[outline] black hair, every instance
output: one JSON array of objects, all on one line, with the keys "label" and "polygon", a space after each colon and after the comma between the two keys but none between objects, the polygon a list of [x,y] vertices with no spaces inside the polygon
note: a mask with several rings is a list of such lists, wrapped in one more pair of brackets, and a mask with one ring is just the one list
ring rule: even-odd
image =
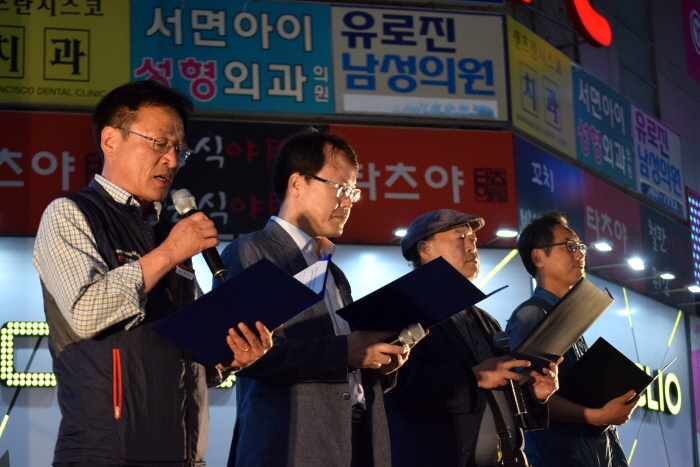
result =
[{"label": "black hair", "polygon": [[193,112],[193,103],[185,94],[173,88],[169,88],[154,80],[133,81],[116,88],[103,97],[97,105],[92,117],[92,122],[96,147],[100,160],[104,163],[104,154],[101,147],[101,134],[103,129],[108,126],[121,127],[127,127],[136,119],[138,110],[146,106],[157,106],[171,108],[179,114],[184,125]]},{"label": "black hair", "polygon": [[311,127],[293,135],[283,142],[278,150],[273,163],[272,172],[272,189],[280,205],[284,202],[288,186],[289,178],[296,173],[302,174],[307,182],[322,169],[326,162],[325,147],[330,144],[332,153],[341,154],[356,171],[359,167],[355,151],[342,137],[327,130],[318,130]]},{"label": "black hair", "polygon": [[[537,268],[532,259],[532,251],[554,242],[554,228],[559,225],[570,230],[567,219],[564,213],[556,211],[550,211],[539,217],[532,220],[520,233],[517,240],[517,245],[520,257],[528,273],[534,278],[536,277]],[[548,257],[552,247],[543,248]]]}]

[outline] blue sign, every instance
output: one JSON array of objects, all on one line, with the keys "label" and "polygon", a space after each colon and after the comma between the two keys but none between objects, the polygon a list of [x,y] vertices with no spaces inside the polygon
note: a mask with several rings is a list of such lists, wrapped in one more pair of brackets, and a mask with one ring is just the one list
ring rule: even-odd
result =
[{"label": "blue sign", "polygon": [[574,113],[576,132],[576,144],[577,160],[606,175],[622,185],[632,189],[636,188],[634,149],[629,100],[602,82],[574,66],[572,70],[574,105]]},{"label": "blue sign", "polygon": [[523,138],[516,135],[514,139],[514,147],[518,203],[519,231],[533,219],[549,211],[560,211],[566,214],[571,228],[585,241],[583,202],[583,181],[581,172],[576,168],[556,157],[550,153]]},{"label": "blue sign", "polygon": [[332,113],[334,108],[329,6],[316,3],[266,2],[213,2],[201,0],[191,0],[185,3],[159,0],[131,1],[131,75],[134,80],[154,79],[182,90],[193,99],[196,108],[236,111],[311,113]]},{"label": "blue sign", "polygon": [[[640,220],[641,226],[643,259],[647,267],[644,272],[648,279],[645,284],[646,291],[650,297],[673,306],[675,303],[679,303],[678,296],[671,291],[693,283],[693,274],[692,263],[690,259],[691,245],[689,228],[646,206],[640,204]],[[676,278],[672,280],[663,279],[659,275],[665,272],[672,273]]]}]

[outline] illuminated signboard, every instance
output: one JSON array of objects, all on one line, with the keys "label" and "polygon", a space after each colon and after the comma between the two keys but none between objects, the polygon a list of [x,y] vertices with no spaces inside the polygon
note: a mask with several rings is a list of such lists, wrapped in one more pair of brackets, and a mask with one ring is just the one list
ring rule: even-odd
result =
[{"label": "illuminated signboard", "polygon": [[[41,337],[49,335],[49,328],[47,323],[43,322],[7,322],[0,329],[0,381],[7,386],[48,387],[56,386],[56,379],[54,373],[41,373],[19,372],[15,369],[14,350],[14,340],[15,336],[37,336]],[[216,388],[230,388],[234,386],[235,382],[235,375],[230,375],[228,379]]]}]

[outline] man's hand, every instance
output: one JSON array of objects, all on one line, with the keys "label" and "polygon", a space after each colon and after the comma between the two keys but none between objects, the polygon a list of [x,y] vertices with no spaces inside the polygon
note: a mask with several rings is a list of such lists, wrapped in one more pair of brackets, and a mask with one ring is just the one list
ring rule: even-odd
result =
[{"label": "man's hand", "polygon": [[516,381],[520,381],[523,376],[510,370],[519,367],[529,367],[531,362],[524,360],[517,360],[510,356],[493,357],[489,358],[471,368],[475,375],[480,388],[491,389],[500,386],[506,385],[508,379]]},{"label": "man's hand", "polygon": [[381,342],[381,340],[386,339],[394,335],[396,333],[384,331],[356,331],[347,335],[348,349],[348,366],[359,369],[364,368],[370,368],[379,369],[384,374],[388,374],[399,368],[408,357],[409,349],[405,346],[394,345]]},{"label": "man's hand", "polygon": [[236,332],[234,328],[230,328],[226,340],[234,355],[232,359],[221,363],[221,366],[225,368],[234,367],[239,367],[243,368],[248,367],[264,355],[272,346],[272,336],[269,330],[259,321],[255,323],[260,337],[258,337],[248,326],[243,323],[239,323],[238,327],[241,333]]},{"label": "man's hand", "polygon": [[198,212],[189,217],[181,220],[173,227],[165,241],[138,260],[142,268],[143,284],[139,292],[139,296],[142,300],[164,276],[177,265],[208,248],[217,246],[219,242],[216,229],[213,222],[202,213]]},{"label": "man's hand", "polygon": [[194,214],[181,220],[175,224],[166,239],[159,247],[171,253],[174,264],[178,264],[208,248],[218,246],[220,242],[217,237],[217,231],[213,222],[207,216],[200,212]]},{"label": "man's hand", "polygon": [[529,385],[529,389],[534,397],[541,402],[546,402],[553,393],[557,391],[559,387],[558,374],[558,365],[563,361],[563,357],[560,357],[556,363],[550,361],[549,368],[550,369],[544,368],[542,374],[539,373],[533,370],[530,374]]},{"label": "man's hand", "polygon": [[621,396],[610,400],[604,407],[597,409],[593,409],[587,408],[584,415],[588,423],[595,425],[622,425],[629,420],[633,411],[637,406],[639,399],[634,390],[631,390]]},{"label": "man's hand", "polygon": [[387,365],[382,365],[379,370],[382,375],[387,375],[397,370],[408,360],[411,348],[416,345],[415,343],[413,344],[403,346],[405,353],[401,354],[390,354],[391,359],[391,363]]}]

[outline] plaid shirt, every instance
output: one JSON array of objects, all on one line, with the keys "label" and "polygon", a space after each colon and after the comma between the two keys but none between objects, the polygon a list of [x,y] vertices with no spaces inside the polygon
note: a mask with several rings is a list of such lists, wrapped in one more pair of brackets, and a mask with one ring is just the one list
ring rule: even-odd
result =
[{"label": "plaid shirt", "polygon": [[[83,213],[73,202],[65,198],[58,198],[49,204],[42,216],[34,247],[34,265],[49,292],[54,298],[63,316],[77,335],[83,338],[90,338],[102,331],[127,319],[126,330],[144,320],[146,299],[140,301],[138,292],[143,285],[143,276],[140,262],[136,261],[111,270],[98,252],[95,238]],[[155,201],[153,210],[145,221],[141,219],[141,208],[137,200],[129,193],[97,174],[96,179],[115,201],[131,206],[131,212],[139,226],[148,245],[149,251],[155,248],[153,228],[157,222],[164,204]],[[201,296],[201,290],[195,281],[195,297]]]}]

